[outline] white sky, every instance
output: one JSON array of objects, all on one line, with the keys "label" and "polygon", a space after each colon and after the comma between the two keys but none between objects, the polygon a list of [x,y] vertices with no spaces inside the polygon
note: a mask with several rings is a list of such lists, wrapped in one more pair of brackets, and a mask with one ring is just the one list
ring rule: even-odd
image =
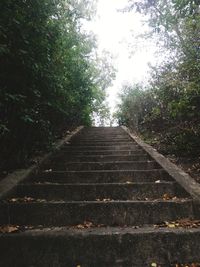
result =
[{"label": "white sky", "polygon": [[148,63],[153,63],[154,61],[155,44],[146,41],[143,43],[138,41],[135,36],[143,33],[148,30],[147,25],[143,25],[141,15],[133,12],[127,13],[123,13],[116,10],[123,8],[127,5],[128,0],[98,0],[97,15],[96,19],[90,22],[87,27],[95,33],[97,37],[99,47],[99,51],[106,50],[112,53],[115,58],[114,65],[117,70],[116,79],[113,83],[113,86],[107,90],[109,96],[108,101],[112,111],[117,101],[117,94],[119,93],[123,83],[127,82],[131,83],[135,82],[139,82],[147,80],[148,74]]}]

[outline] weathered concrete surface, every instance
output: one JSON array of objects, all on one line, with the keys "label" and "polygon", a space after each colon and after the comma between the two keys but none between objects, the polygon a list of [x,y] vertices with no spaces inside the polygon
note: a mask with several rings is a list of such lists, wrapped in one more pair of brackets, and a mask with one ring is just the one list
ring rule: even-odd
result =
[{"label": "weathered concrete surface", "polygon": [[88,151],[89,152],[98,150],[100,151],[105,150],[113,150],[111,151],[119,150],[117,151],[124,150],[131,150],[135,152],[140,151],[142,150],[138,147],[139,146],[132,144],[134,145],[120,145],[116,144],[118,145],[112,145],[104,146],[100,145],[90,146],[80,146],[66,145],[61,147],[61,151],[71,151],[75,153],[80,151],[84,152]]},{"label": "weathered concrete surface", "polygon": [[128,161],[108,162],[80,162],[69,162],[55,161],[54,163],[46,164],[43,166],[43,169],[50,169],[59,171],[60,170],[70,170],[74,171],[87,170],[122,170],[126,169],[131,170],[145,170],[158,169],[161,167],[154,161],[150,161],[145,160],[147,161]]},{"label": "weathered concrete surface", "polygon": [[72,183],[98,183],[103,182],[103,183],[107,182],[109,183],[122,182],[126,183],[127,182],[145,182],[149,181],[153,182],[160,181],[166,181],[172,180],[168,174],[162,169],[156,169],[154,170],[101,170],[95,171],[97,170],[89,171],[57,171],[43,172],[39,172],[37,176],[30,178],[30,182],[41,182]]},{"label": "weathered concrete surface", "polygon": [[34,165],[27,169],[18,170],[10,174],[3,179],[0,183],[0,199],[4,198],[11,190],[21,182],[22,182],[29,177],[36,171],[37,171],[38,167],[39,166],[43,164],[51,157],[53,153],[58,150],[76,134],[84,127],[82,126],[80,126],[71,133],[61,140],[57,141],[54,146],[51,152],[43,156],[43,158],[39,161],[37,165]]},{"label": "weathered concrete surface", "polygon": [[26,196],[30,196],[29,197],[49,200],[54,199],[54,200],[77,201],[95,201],[96,199],[125,200],[144,200],[148,198],[149,200],[158,199],[162,199],[164,194],[168,194],[169,196],[184,197],[189,197],[189,194],[178,185],[174,182],[163,181],[159,183],[144,182],[134,183],[96,183],[68,184],[53,183],[51,184],[26,184],[18,186],[13,194],[13,198],[22,198]]},{"label": "weathered concrete surface", "polygon": [[146,155],[146,153],[142,150],[138,148],[139,149],[133,150],[128,149],[124,150],[89,150],[78,150],[74,151],[69,149],[65,150],[61,150],[57,155],[62,155],[64,157],[69,155],[76,156],[76,155],[83,156],[96,156],[101,155],[99,156],[108,155],[140,155]]},{"label": "weathered concrete surface", "polygon": [[[10,233],[0,234],[0,248],[1,254],[0,267],[78,267],[150,267],[152,263],[157,263],[164,267],[175,266],[176,263],[183,263],[200,262],[200,227],[193,221],[200,218],[200,206],[198,201],[192,199],[185,186],[181,186],[177,181],[160,162],[156,162],[154,157],[121,128],[85,128],[80,131],[69,140],[36,170],[28,178],[23,180],[14,190],[4,196],[0,203],[0,227],[4,224],[13,224],[20,228],[19,233]],[[167,227],[166,221],[172,224],[179,219],[190,222],[187,227]],[[163,226],[158,227],[157,223]]]},{"label": "weathered concrete surface", "polygon": [[0,250],[2,255],[10,255],[10,257],[1,257],[1,266],[8,267],[19,266],[30,267],[34,266],[41,267],[75,267],[77,266],[90,267],[150,267],[152,263],[157,263],[164,267],[168,267],[173,266],[177,263],[199,262],[200,240],[200,229],[191,229],[190,231],[182,229],[163,229],[149,228],[135,229],[126,227],[124,228],[108,228],[88,229],[81,230],[61,228],[49,228],[38,230],[33,230],[18,234],[0,236]]},{"label": "weathered concrete surface", "polygon": [[49,162],[50,162],[53,160],[58,161],[56,160],[60,160],[63,163],[71,161],[76,162],[84,162],[82,161],[89,162],[108,162],[115,161],[113,162],[124,161],[143,161],[148,160],[150,159],[148,155],[134,154],[136,155],[121,155],[123,156],[117,155],[101,155],[91,156],[93,155],[86,156],[76,155],[78,154],[73,155],[69,154],[65,154],[65,158],[63,160],[63,155],[57,155],[51,158]]},{"label": "weathered concrete surface", "polygon": [[[136,225],[149,224],[156,224],[165,221],[172,221],[189,217],[193,218],[193,205],[191,200],[173,201],[121,201],[71,201],[70,202],[56,201],[25,203],[10,203],[9,206],[5,203],[0,204],[0,224],[10,223],[16,225],[32,225],[55,226],[74,225],[83,223],[85,221],[90,221],[96,224],[102,224],[110,226]],[[4,213],[6,208],[8,208],[9,215],[6,223]]]},{"label": "weathered concrete surface", "polygon": [[134,141],[146,151],[155,161],[159,163],[161,167],[169,173],[171,177],[175,179],[179,184],[185,188],[185,190],[189,192],[192,196],[194,198],[199,201],[200,201],[200,184],[198,183],[190,176],[177,166],[171,162],[165,157],[161,154],[159,153],[153,148],[149,145],[143,142],[139,137],[132,134],[128,128],[124,127],[122,128],[132,137]]}]

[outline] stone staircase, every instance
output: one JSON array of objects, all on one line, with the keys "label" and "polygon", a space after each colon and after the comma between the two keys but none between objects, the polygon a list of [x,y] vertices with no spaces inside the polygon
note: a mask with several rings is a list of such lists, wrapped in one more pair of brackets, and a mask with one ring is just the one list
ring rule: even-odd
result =
[{"label": "stone staircase", "polygon": [[0,234],[0,267],[118,267],[138,267],[157,266],[165,267],[200,262],[200,228],[195,220],[200,219],[199,207],[189,194],[120,127],[112,128],[105,128],[84,128],[47,161],[40,168],[36,173],[15,188],[8,196],[1,200],[0,207],[0,223],[12,231]]}]

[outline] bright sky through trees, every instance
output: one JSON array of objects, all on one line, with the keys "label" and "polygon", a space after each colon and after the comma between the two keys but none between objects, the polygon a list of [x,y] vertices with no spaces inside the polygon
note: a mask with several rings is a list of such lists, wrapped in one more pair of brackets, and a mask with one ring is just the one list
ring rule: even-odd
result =
[{"label": "bright sky through trees", "polygon": [[95,33],[98,39],[99,49],[101,51],[105,49],[113,54],[115,58],[114,64],[117,71],[116,79],[113,83],[112,87],[107,89],[109,96],[108,100],[112,109],[114,108],[117,99],[117,95],[119,92],[122,84],[126,82],[138,82],[145,81],[148,74],[148,63],[152,63],[155,62],[154,56],[155,48],[154,43],[146,42],[148,41],[143,42],[135,37],[149,30],[146,24],[144,25],[142,16],[133,12],[127,13],[119,12],[119,9],[123,9],[127,4],[127,0],[98,0],[98,3],[96,20],[91,21],[87,27]]}]

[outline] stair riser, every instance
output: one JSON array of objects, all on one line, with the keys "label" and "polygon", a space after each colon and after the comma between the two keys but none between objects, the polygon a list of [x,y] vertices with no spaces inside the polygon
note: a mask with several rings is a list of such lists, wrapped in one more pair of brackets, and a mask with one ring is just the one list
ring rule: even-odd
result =
[{"label": "stair riser", "polygon": [[74,235],[72,230],[72,233],[44,234],[38,233],[30,235],[22,234],[0,235],[1,267],[20,267],[25,266],[50,267],[75,267],[79,265],[82,267],[150,267],[152,263],[157,263],[164,267],[175,266],[176,263],[200,262],[200,230],[189,233],[182,231],[178,233],[167,231],[152,233],[136,234],[124,233],[122,229],[121,235],[120,233],[104,235],[92,234],[82,234]]},{"label": "stair riser", "polygon": [[[200,219],[200,204],[190,198],[188,194],[156,163],[152,159],[122,128],[97,128],[93,127],[83,129],[60,149],[36,171],[33,173],[0,202],[0,226],[9,224],[19,226],[21,230],[25,225],[39,228],[29,231],[6,234],[0,234],[0,248],[1,254],[0,267],[118,267],[150,267],[154,263],[161,267],[175,267],[177,263],[182,263],[185,267],[187,263],[200,262],[200,228],[176,228],[166,227],[158,228],[157,224],[175,221],[181,219]],[[172,198],[177,197],[171,200],[165,200],[164,194]],[[32,197],[35,202],[31,200],[24,197]],[[91,222],[93,226],[89,227],[87,222]]]},{"label": "stair riser", "polygon": [[125,133],[121,133],[123,132],[119,133],[110,133],[104,134],[98,133],[100,134],[96,133],[83,133],[76,136],[71,140],[78,140],[79,138],[82,139],[95,139],[93,140],[100,139],[104,139],[102,138],[109,139],[113,139],[111,138],[120,139],[130,139],[130,136]]},{"label": "stair riser", "polygon": [[41,168],[44,169],[50,169],[50,168],[55,171],[56,170],[70,170],[78,171],[91,170],[147,170],[160,168],[158,164],[155,162],[129,162],[125,163],[121,162],[117,163],[94,163],[90,162],[86,163],[65,163],[67,164],[58,163],[56,164],[55,162],[46,165]]},{"label": "stair riser", "polygon": [[195,201],[194,210],[194,215],[199,221],[200,219],[200,203],[198,200],[196,203]]},{"label": "stair riser", "polygon": [[131,152],[130,148],[129,150],[95,150],[91,151],[77,150],[59,150],[59,152],[55,154],[58,156],[62,156],[65,157],[69,155],[74,156],[88,156],[109,155],[119,156],[126,155],[147,155],[147,153],[146,153],[142,150],[141,149],[133,150]]},{"label": "stair riser", "polygon": [[100,146],[102,145],[94,146],[81,146],[65,145],[61,148],[61,151],[87,151],[100,150],[104,151],[103,150],[107,151],[108,150],[128,150],[135,151],[142,150],[139,147],[133,144],[131,145],[120,145]]},{"label": "stair riser", "polygon": [[96,224],[103,224],[109,226],[139,225],[160,223],[164,221],[171,221],[183,218],[187,218],[189,214],[193,214],[193,209],[191,201],[183,202],[171,202],[167,201],[157,202],[124,202],[82,202],[60,203],[15,203],[9,205],[9,215],[6,220],[5,207],[6,204],[0,204],[0,224],[26,225],[59,226],[75,225],[83,223],[85,221],[90,221]]},{"label": "stair riser", "polygon": [[117,130],[116,132],[116,129],[109,131],[98,131],[100,130],[94,131],[90,129],[91,130],[86,131],[88,130],[84,130],[77,135],[78,136],[84,136],[88,137],[89,136],[95,136],[93,137],[99,136],[103,137],[104,136],[128,136],[126,132],[123,131],[125,130]]},{"label": "stair riser", "polygon": [[[147,155],[143,155],[129,156],[101,156],[103,155],[95,156],[77,156],[73,155],[75,156],[69,156],[64,158],[61,156],[55,156],[50,159],[55,161],[60,160],[60,162],[66,163],[70,161],[75,162],[103,162],[120,161],[143,161],[148,160],[151,158]],[[49,161],[50,163],[50,160]]]},{"label": "stair riser", "polygon": [[18,186],[15,191],[11,195],[8,199],[15,198],[22,198],[28,196],[37,199],[55,200],[76,201],[82,201],[86,200],[89,201],[93,201],[97,199],[126,200],[145,200],[145,198],[156,199],[161,198],[162,200],[164,193],[170,196],[183,197],[188,197],[187,193],[179,187],[177,191],[174,183],[158,184],[149,184],[123,184],[125,185],[117,184],[111,184],[97,185],[93,184],[89,185],[31,185]]},{"label": "stair riser", "polygon": [[160,180],[165,180],[169,181],[172,180],[166,172],[162,170],[155,170],[151,171],[97,171],[99,172],[94,171],[88,172],[90,171],[80,172],[55,172],[37,174],[39,175],[26,180],[29,182],[34,181],[46,182],[65,183],[112,183],[123,182],[125,183],[129,181],[130,182],[154,182]]},{"label": "stair riser", "polygon": [[91,147],[96,146],[104,146],[102,147],[107,146],[132,146],[134,145],[135,147],[139,147],[136,143],[132,142],[124,141],[126,142],[115,142],[111,141],[107,142],[103,141],[101,142],[97,142],[94,140],[90,142],[83,142],[85,141],[79,142],[75,142],[71,143],[71,145],[76,146],[90,146],[88,147],[93,146]]},{"label": "stair riser", "polygon": [[118,138],[114,137],[110,138],[109,136],[109,138],[105,137],[100,138],[99,136],[99,138],[95,138],[91,136],[91,138],[83,138],[85,137],[73,139],[71,141],[76,144],[81,143],[79,144],[87,142],[89,143],[100,142],[107,142],[108,146],[110,142],[132,142],[136,143],[129,137],[116,137]]},{"label": "stair riser", "polygon": [[81,143],[82,141],[85,142],[85,141],[92,142],[104,141],[108,142],[117,141],[117,142],[121,140],[122,141],[127,141],[125,142],[130,141],[128,142],[133,141],[134,143],[134,140],[130,137],[126,135],[112,136],[96,136],[92,135],[88,136],[82,135],[84,136],[77,136],[74,138],[70,140],[74,143]]}]

